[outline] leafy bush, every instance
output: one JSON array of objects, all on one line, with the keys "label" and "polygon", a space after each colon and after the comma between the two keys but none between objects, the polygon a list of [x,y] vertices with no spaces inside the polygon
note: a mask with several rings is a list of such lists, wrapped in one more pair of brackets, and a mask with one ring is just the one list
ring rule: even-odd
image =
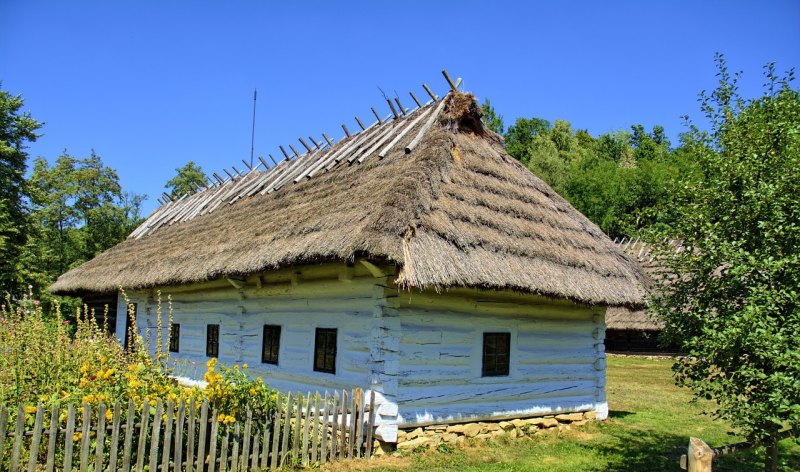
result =
[{"label": "leafy bush", "polygon": [[[64,319],[57,304],[51,317],[45,314],[40,303],[29,294],[16,304],[9,299],[0,307],[0,405],[13,410],[20,404],[26,405],[27,412],[35,412],[37,403],[45,406],[90,404],[94,409],[101,403],[111,405],[117,401],[126,404],[130,399],[139,404],[146,400],[151,406],[159,400],[164,402],[197,399],[198,406],[204,399],[217,409],[225,424],[244,419],[248,407],[252,409],[254,418],[264,419],[270,416],[275,407],[277,394],[268,388],[261,378],[251,379],[246,374],[247,364],[225,368],[217,365],[216,358],[207,362],[206,387],[184,388],[172,376],[168,353],[160,346],[155,349],[155,356],[150,355],[151,349],[140,336],[134,335],[130,350],[126,351],[97,321],[98,316],[105,325],[105,314],[90,313],[85,309],[76,313],[74,323]],[[131,333],[136,333],[135,322]],[[159,332],[161,324],[159,308]]]}]

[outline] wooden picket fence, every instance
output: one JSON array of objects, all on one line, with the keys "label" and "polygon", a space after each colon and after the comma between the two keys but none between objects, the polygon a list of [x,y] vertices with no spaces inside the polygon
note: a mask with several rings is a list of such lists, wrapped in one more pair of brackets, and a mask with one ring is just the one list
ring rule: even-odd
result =
[{"label": "wooden picket fence", "polygon": [[[39,405],[34,413],[27,413],[23,405],[15,412],[0,407],[0,470],[33,472],[61,470],[66,471],[184,471],[233,472],[274,469],[287,465],[303,466],[371,455],[375,417],[375,392],[366,399],[361,389],[330,394],[279,394],[276,411],[270,418],[259,422],[248,409],[245,421],[229,422],[205,401],[199,406],[192,400],[188,403],[157,402],[154,406],[146,403],[137,407],[132,400],[125,411],[119,402],[112,406],[108,419],[105,405],[83,405],[79,422],[74,406],[45,408]],[[32,429],[26,426],[31,415],[34,419]],[[66,421],[59,420],[59,416],[66,411]]]}]

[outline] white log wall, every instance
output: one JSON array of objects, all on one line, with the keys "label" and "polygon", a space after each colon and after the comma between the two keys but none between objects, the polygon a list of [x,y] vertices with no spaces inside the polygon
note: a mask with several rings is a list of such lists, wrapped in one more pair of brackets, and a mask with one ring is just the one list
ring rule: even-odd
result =
[{"label": "white log wall", "polygon": [[[168,294],[172,300],[173,323],[180,324],[180,352],[169,354],[177,375],[201,380],[206,369],[206,326],[213,323],[220,326],[219,362],[228,365],[248,363],[248,372],[282,391],[319,391],[358,387],[379,392],[377,436],[389,442],[396,441],[396,427],[493,417],[511,417],[566,411],[596,410],[601,418],[607,413],[605,399],[604,308],[595,308],[504,291],[453,289],[443,293],[398,291],[393,285],[394,269],[366,264],[329,264],[281,270],[242,279],[222,280],[188,286],[161,288],[164,350],[167,345]],[[510,376],[481,377],[483,332],[511,332]],[[317,328],[337,328],[336,374],[313,371],[314,336]],[[157,290],[128,292],[128,302],[137,304],[137,321],[140,334],[150,330],[152,347],[156,344]],[[281,325],[279,366],[261,363],[263,325]],[[117,336],[124,339],[125,316],[118,316]],[[125,299],[121,296],[117,312],[125,313]]]},{"label": "white log wall", "polygon": [[[169,353],[177,375],[201,380],[206,370],[206,328],[210,323],[219,325],[219,362],[228,366],[248,364],[247,372],[254,376],[261,376],[268,385],[283,391],[319,391],[357,387],[370,388],[373,376],[371,329],[376,308],[383,304],[383,285],[386,279],[375,279],[364,268],[330,265],[305,267],[296,271],[283,271],[264,276],[229,282],[225,280],[187,287],[161,289],[164,350],[167,344],[168,293],[172,299],[173,323],[180,324],[180,344],[178,353]],[[315,328],[337,328],[336,374],[313,371]],[[153,349],[156,344],[156,329],[157,297],[156,290],[128,292],[129,303],[137,303],[137,321],[139,330],[143,336],[149,327]],[[278,366],[261,362],[263,328],[265,324],[281,326],[281,334]],[[116,335],[122,340],[124,335],[124,317],[120,316]],[[124,310],[125,301],[120,297],[120,310]]]},{"label": "white log wall", "polygon": [[[457,289],[442,293],[400,293],[392,306],[398,315],[400,325],[398,386],[396,398],[400,424],[405,426],[493,417],[509,417],[572,411],[597,410],[601,416],[605,415],[605,359],[603,346],[604,326],[604,308],[590,308],[570,303],[508,292]],[[511,339],[509,376],[481,377],[483,332],[509,332]]]}]

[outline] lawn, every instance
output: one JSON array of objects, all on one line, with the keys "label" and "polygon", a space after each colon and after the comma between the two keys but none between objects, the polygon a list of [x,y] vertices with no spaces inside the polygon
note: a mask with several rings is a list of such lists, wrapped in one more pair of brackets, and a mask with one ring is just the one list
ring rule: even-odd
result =
[{"label": "lawn", "polygon": [[[356,470],[373,471],[549,471],[678,471],[678,458],[685,451],[690,435],[704,439],[712,448],[737,442],[742,438],[730,435],[727,424],[703,414],[709,403],[692,403],[690,391],[673,386],[670,369],[671,361],[660,359],[609,357],[607,391],[611,413],[607,421],[594,423],[560,432],[544,433],[532,438],[508,439],[486,442],[477,441],[450,451],[431,451],[412,453],[397,457],[379,457],[369,461],[353,461],[325,466],[321,470],[332,471]],[[714,463],[714,471],[762,471],[763,448],[718,458]],[[800,446],[789,439],[780,444],[780,471],[800,471]]]}]

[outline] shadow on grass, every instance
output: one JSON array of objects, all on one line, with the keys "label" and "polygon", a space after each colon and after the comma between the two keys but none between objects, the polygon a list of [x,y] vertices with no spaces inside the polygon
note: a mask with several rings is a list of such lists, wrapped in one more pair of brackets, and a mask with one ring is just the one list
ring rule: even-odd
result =
[{"label": "shadow on grass", "polygon": [[[665,434],[629,428],[615,428],[614,432],[608,431],[616,441],[606,441],[585,445],[606,459],[606,463],[595,470],[624,471],[680,471],[679,464],[680,456],[686,453],[689,437],[682,435]],[[755,448],[751,450],[740,451],[714,460],[713,467],[714,472],[759,472],[763,470],[764,448]],[[800,448],[791,440],[783,440],[779,446],[779,471],[800,471]],[[724,444],[709,444],[712,448],[724,446]]]},{"label": "shadow on grass", "polygon": [[618,419],[627,417],[628,416],[637,414],[634,412],[625,411],[617,410],[610,410],[609,415],[610,418]]}]

